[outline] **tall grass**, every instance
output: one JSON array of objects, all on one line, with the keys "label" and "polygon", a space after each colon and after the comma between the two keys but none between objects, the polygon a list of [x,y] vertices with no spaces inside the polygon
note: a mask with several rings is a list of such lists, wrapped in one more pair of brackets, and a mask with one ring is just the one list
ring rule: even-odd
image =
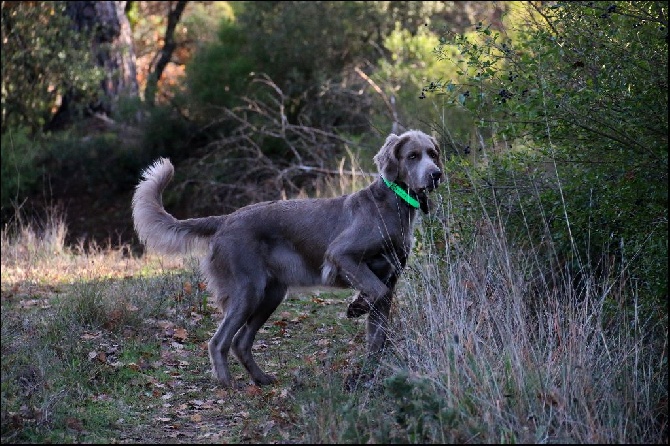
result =
[{"label": "tall grass", "polygon": [[[570,276],[558,283],[543,278],[533,254],[508,246],[502,228],[485,224],[473,245],[464,252],[446,256],[438,271],[417,272],[402,287],[399,320],[402,330],[396,346],[411,374],[430,381],[444,404],[463,420],[479,420],[469,430],[474,441],[545,442],[660,442],[667,427],[661,424],[662,394],[667,395],[667,352],[649,339],[663,334],[659,327],[649,326],[636,317],[629,321],[625,315],[608,313],[604,304],[613,297],[607,294],[615,288],[609,283],[598,283],[595,277],[586,278],[587,285],[579,291],[573,289]],[[635,289],[625,290],[634,296]]]},{"label": "tall grass", "polygon": [[[548,263],[545,254],[529,240],[511,242],[499,207],[491,213],[482,206],[476,219],[470,222],[468,235],[455,233],[454,198],[448,191],[435,215],[418,227],[416,248],[397,290],[391,337],[393,354],[385,357],[386,366],[370,381],[348,394],[346,383],[334,376],[302,399],[303,415],[313,421],[308,435],[313,442],[494,443],[557,443],[659,443],[667,441],[667,328],[663,319],[641,320],[635,284],[623,281],[624,271],[596,276],[584,271],[578,279]],[[633,303],[633,312],[617,307],[623,295]]]},{"label": "tall grass", "polygon": [[30,263],[55,256],[62,255],[65,251],[65,240],[67,229],[62,212],[57,208],[51,208],[42,220],[34,220],[29,223],[25,222],[20,210],[16,210],[16,218],[5,226],[0,233],[0,241],[2,252],[3,265],[16,265],[22,263]]}]

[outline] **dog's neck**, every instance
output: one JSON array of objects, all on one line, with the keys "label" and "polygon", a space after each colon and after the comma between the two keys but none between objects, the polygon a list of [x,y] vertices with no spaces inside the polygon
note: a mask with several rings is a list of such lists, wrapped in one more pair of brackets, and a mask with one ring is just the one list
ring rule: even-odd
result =
[{"label": "dog's neck", "polygon": [[381,175],[376,183],[372,183],[376,185],[378,184],[385,197],[388,193],[394,196],[396,200],[400,202],[400,205],[410,210],[410,218],[413,218],[416,207],[410,201],[415,199],[418,203],[420,208],[424,214],[428,214],[428,199],[425,193],[418,193],[410,189],[407,184],[401,181],[397,181],[393,183],[407,193],[412,200],[409,201],[404,197],[396,192],[392,187],[388,185]]}]

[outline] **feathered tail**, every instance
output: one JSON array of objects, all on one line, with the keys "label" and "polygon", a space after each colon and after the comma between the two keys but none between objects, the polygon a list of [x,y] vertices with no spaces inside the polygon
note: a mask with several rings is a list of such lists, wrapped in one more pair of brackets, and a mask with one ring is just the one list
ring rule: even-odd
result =
[{"label": "feathered tail", "polygon": [[160,158],[142,173],[142,179],[137,186],[132,201],[132,212],[135,229],[141,242],[150,248],[162,253],[169,254],[183,253],[191,249],[204,247],[209,238],[215,233],[225,216],[198,218],[183,220],[178,220],[166,212],[163,206],[161,195],[166,186],[173,179],[174,167],[167,158]]}]

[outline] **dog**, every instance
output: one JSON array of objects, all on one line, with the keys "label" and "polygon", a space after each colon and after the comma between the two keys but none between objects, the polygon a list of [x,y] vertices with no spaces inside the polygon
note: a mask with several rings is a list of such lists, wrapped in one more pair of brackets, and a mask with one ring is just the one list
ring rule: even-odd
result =
[{"label": "dog", "polygon": [[146,247],[165,254],[184,253],[192,249],[204,248],[207,252],[200,263],[208,288],[212,292],[224,316],[208,346],[214,376],[223,387],[231,387],[232,382],[228,364],[230,348],[258,386],[276,383],[276,378],[261,369],[252,356],[252,347],[256,334],[284,299],[290,287],[320,287],[352,288],[358,291],[358,296],[347,309],[348,318],[368,314],[366,333],[368,352],[377,353],[384,349],[393,291],[400,273],[405,267],[412,245],[412,235],[417,209],[427,213],[429,208],[428,193],[438,186],[444,176],[437,139],[418,130],[409,130],[399,135],[390,134],[374,158],[380,176],[367,187],[354,193],[333,198],[295,199],[263,202],[246,206],[226,215],[179,220],[167,213],[162,204],[162,192],[173,177],[174,168],[168,159],[160,158],[143,172],[132,199],[132,212],[135,230]]}]

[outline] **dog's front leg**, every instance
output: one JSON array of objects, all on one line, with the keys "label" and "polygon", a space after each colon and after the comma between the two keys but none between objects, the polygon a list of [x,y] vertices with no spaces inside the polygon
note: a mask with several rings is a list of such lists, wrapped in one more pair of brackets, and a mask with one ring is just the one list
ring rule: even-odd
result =
[{"label": "dog's front leg", "polygon": [[388,328],[390,311],[392,300],[392,291],[389,291],[386,295],[381,298],[376,300],[371,306],[368,317],[367,324],[367,340],[368,352],[372,354],[379,352],[383,349],[386,343]]},{"label": "dog's front leg", "polygon": [[357,292],[355,300],[349,304],[347,308],[346,314],[347,318],[357,318],[361,316],[370,312],[370,298],[361,292]]},{"label": "dog's front leg", "polygon": [[390,290],[372,271],[365,262],[354,260],[362,256],[335,252],[331,252],[326,254],[326,261],[324,267],[324,284],[331,284],[336,282],[335,276],[342,280],[353,288],[360,291],[359,297],[368,301],[371,305],[378,299],[386,295]]},{"label": "dog's front leg", "polygon": [[[370,267],[375,274],[389,289],[393,290],[398,278],[397,270],[404,268],[404,258],[395,257],[399,259],[399,268],[384,259],[380,262],[373,262]],[[346,316],[349,318],[356,318],[369,313],[371,309],[372,301],[365,293],[359,291],[353,301],[347,306]]]}]

